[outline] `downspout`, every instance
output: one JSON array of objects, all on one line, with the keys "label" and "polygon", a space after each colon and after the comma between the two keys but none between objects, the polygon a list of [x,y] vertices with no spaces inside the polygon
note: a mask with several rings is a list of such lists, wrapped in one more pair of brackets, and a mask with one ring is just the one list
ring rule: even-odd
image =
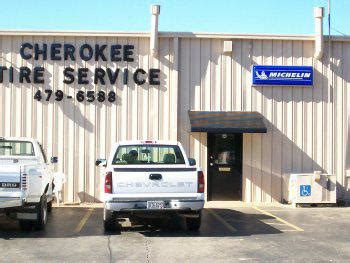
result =
[{"label": "downspout", "polygon": [[160,13],[160,5],[151,5],[151,13],[152,15],[151,20],[151,24],[150,43],[150,48],[151,54],[153,57],[157,57],[158,53],[158,17]]},{"label": "downspout", "polygon": [[323,40],[323,24],[324,8],[322,7],[315,7],[314,9],[315,29],[315,49],[314,58],[319,59],[321,59],[323,55],[323,49],[324,45]]}]

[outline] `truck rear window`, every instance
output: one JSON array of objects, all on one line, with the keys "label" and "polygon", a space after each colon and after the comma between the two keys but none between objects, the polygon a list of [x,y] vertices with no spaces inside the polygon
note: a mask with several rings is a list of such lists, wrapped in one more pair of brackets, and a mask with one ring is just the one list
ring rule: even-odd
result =
[{"label": "truck rear window", "polygon": [[179,164],[185,164],[185,160],[179,147],[175,145],[127,145],[123,146],[119,146],[114,156],[112,164],[115,165],[124,165],[133,164],[131,165],[140,164],[164,164],[168,165]]},{"label": "truck rear window", "polygon": [[16,141],[4,140],[0,140],[0,156],[35,156],[34,151],[32,143],[27,141]]}]

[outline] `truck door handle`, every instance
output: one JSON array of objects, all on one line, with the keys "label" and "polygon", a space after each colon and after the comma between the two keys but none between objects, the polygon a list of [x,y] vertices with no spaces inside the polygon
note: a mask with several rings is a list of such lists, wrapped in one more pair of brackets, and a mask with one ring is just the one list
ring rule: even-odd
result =
[{"label": "truck door handle", "polygon": [[162,175],[160,174],[150,174],[149,177],[150,180],[161,180],[162,179]]}]

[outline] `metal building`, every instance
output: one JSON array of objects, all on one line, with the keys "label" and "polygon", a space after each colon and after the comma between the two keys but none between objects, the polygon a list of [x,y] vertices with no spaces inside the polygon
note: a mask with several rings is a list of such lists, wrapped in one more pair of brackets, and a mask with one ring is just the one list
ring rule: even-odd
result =
[{"label": "metal building", "polygon": [[[112,142],[129,139],[146,139],[179,140],[188,152],[204,170],[207,178],[207,200],[242,200],[246,202],[282,202],[282,175],[286,173],[311,172],[318,170],[336,175],[338,199],[350,200],[350,184],[346,165],[348,133],[348,89],[350,85],[350,37],[344,36],[323,37],[318,21],[322,16],[316,14],[316,35],[251,35],[157,32],[157,16],[160,10],[153,10],[153,24],[151,32],[141,33],[54,31],[0,31],[1,72],[0,81],[0,136],[14,136],[33,137],[41,141],[48,156],[58,156],[59,160],[56,169],[66,175],[64,202],[91,202],[99,200],[101,179],[99,168],[94,165],[95,158],[108,156]],[[313,66],[313,86],[287,85],[252,85],[252,65],[299,66]],[[234,179],[227,178],[224,173],[234,172],[226,165],[215,171],[210,167],[226,158],[235,159]],[[115,100],[108,101],[111,91],[115,92]],[[105,84],[98,77],[95,85],[96,74],[101,74]],[[71,83],[66,79],[73,75],[75,80]],[[102,68],[104,73],[96,72],[95,68]],[[83,45],[83,59],[79,52]],[[72,68],[69,76],[66,68]],[[105,100],[99,91],[104,91]],[[69,52],[73,52],[74,60],[70,56]],[[49,90],[53,90],[49,100]]]}]

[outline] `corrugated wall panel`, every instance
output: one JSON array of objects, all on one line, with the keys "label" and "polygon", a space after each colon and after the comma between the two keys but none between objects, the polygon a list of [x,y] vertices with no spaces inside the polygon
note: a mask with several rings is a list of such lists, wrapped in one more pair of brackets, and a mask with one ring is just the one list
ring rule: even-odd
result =
[{"label": "corrugated wall panel", "polygon": [[[344,112],[344,118],[343,122],[345,127],[344,132],[344,145],[343,150],[345,158],[344,159],[345,163],[345,167],[348,168],[348,164],[350,156],[348,156],[350,151],[349,142],[350,144],[349,131],[350,133],[349,127],[349,123],[350,99],[349,100],[350,94],[350,61],[349,59],[344,59],[343,64],[343,75],[345,79],[344,84],[344,108],[348,109]],[[344,188],[345,189],[344,196],[348,199],[350,199],[350,171],[346,169],[345,173],[345,177]],[[350,56],[350,43],[343,43],[343,55],[345,58],[349,58]]]},{"label": "corrugated wall panel", "polygon": [[188,111],[190,108],[190,100],[189,96],[190,92],[190,66],[191,68],[190,60],[191,62],[190,55],[190,40],[186,39],[182,39],[180,42],[179,65],[179,92],[178,99],[179,103],[178,114],[178,119],[177,123],[178,127],[178,139],[182,144],[187,153],[190,154],[189,150],[191,149],[189,144],[190,140],[189,131],[190,127],[189,122]]},{"label": "corrugated wall panel", "polygon": [[[148,95],[149,97],[149,87],[148,83],[145,83],[141,89],[138,89],[138,93],[139,99],[138,101],[139,105],[138,124],[138,128],[139,132],[138,133],[141,139],[147,139],[149,130],[148,126],[149,106]],[[149,51],[148,44],[148,40],[146,39],[140,39],[139,44],[139,63],[141,68],[148,68],[149,66],[149,60],[147,55]]]},{"label": "corrugated wall panel", "polygon": [[[344,136],[343,136],[345,129],[343,120],[345,111],[344,98],[344,92],[343,65],[344,61],[343,54],[343,42],[337,42],[333,44],[333,56],[334,88],[333,96],[334,104],[334,131],[333,129],[334,137],[334,154],[333,158],[334,162],[334,172],[337,176],[337,181],[339,185],[344,185],[345,180],[344,175],[344,153],[343,155],[344,147],[343,149],[344,141]],[[337,194],[340,198],[343,194],[343,188],[340,187]]]},{"label": "corrugated wall panel", "polygon": [[[16,70],[14,83],[10,83],[6,73],[3,81],[0,85],[0,119],[1,123],[0,136],[14,136],[33,137],[41,141],[49,157],[54,155],[59,157],[59,163],[55,166],[56,171],[64,173],[66,177],[63,196],[65,202],[96,201],[100,199],[100,169],[93,165],[97,157],[106,157],[109,153],[112,143],[122,139],[177,139],[177,98],[178,94],[177,71],[175,80],[173,74],[176,70],[173,66],[174,62],[179,63],[178,58],[173,55],[174,46],[173,39],[161,38],[159,45],[159,59],[152,58],[149,54],[149,39],[133,37],[127,38],[103,37],[78,37],[2,36],[0,40],[1,46],[1,66],[13,66]],[[85,62],[78,58],[74,61],[57,61],[38,59],[23,60],[19,54],[20,45],[24,42],[37,43],[69,43],[78,47],[85,43],[94,44],[134,44],[134,62],[127,63],[123,62],[114,63],[110,61],[92,60]],[[76,70],[85,66],[92,72],[97,66],[105,69],[109,67],[113,69],[120,68],[118,83],[113,86],[106,81],[106,85],[93,84],[93,74],[90,74],[90,84],[84,85],[63,83],[63,71],[64,67],[71,67]],[[123,85],[122,80],[123,69],[127,68],[132,71],[139,67],[147,70],[152,67],[161,69],[160,79],[161,83],[160,87],[146,84],[138,86],[134,83],[130,72],[128,85]],[[43,66],[45,70],[45,84],[18,83],[18,72],[20,66],[28,66],[32,71],[35,66]],[[80,90],[86,92],[90,90],[96,92],[103,90],[106,94],[112,90],[117,91],[117,98],[115,104],[107,101],[103,103],[97,102],[97,94],[94,102],[78,102],[74,96]],[[67,95],[73,96],[72,100],[65,98],[61,101],[55,101],[53,93],[50,101],[44,101],[47,95],[43,92],[43,101],[38,102],[32,98],[39,88],[41,90],[50,89],[54,91],[61,90]],[[109,50],[105,55],[109,58]]]},{"label": "corrugated wall panel", "polygon": [[[262,189],[263,184],[262,184],[264,173],[262,173],[262,134],[257,133],[251,135],[252,139],[252,153],[252,167],[251,171],[252,195],[251,199],[256,202],[261,202],[262,198],[263,192],[266,192],[266,189]],[[256,86],[251,89],[251,110],[255,111],[262,112],[262,98],[263,86]],[[251,42],[252,48],[250,52],[250,56],[252,57],[252,64],[262,64],[263,60],[263,53],[262,40]],[[250,70],[250,67],[247,69]]]},{"label": "corrugated wall panel", "polygon": [[[306,172],[313,172],[313,150],[314,138],[313,134],[314,130],[313,121],[314,118],[313,113],[313,90],[308,87],[304,87],[302,96],[303,110],[303,147],[302,149],[306,157],[302,159],[302,170]],[[313,65],[313,42],[303,42],[303,62],[307,65]],[[322,87],[318,87],[318,89],[322,89]]]},{"label": "corrugated wall panel", "polygon": [[239,39],[233,43],[233,51],[231,56],[232,58],[233,64],[232,79],[232,106],[233,104],[232,110],[240,111],[242,108],[243,86],[241,85],[242,77],[242,43]]},{"label": "corrugated wall panel", "polygon": [[[349,67],[346,61],[350,59],[350,44],[338,42],[332,42],[331,64],[328,63],[328,46],[325,42],[324,58],[320,61],[313,58],[314,46],[313,41],[267,40],[234,40],[232,55],[222,54],[223,40],[211,39],[200,40],[200,46],[197,39],[180,39],[180,64],[179,77],[180,81],[179,120],[179,140],[190,146],[190,152],[206,170],[207,156],[200,151],[200,144],[206,143],[206,133],[188,133],[189,125],[187,110],[256,110],[263,114],[268,128],[268,134],[243,134],[243,200],[250,202],[282,202],[281,178],[284,173],[311,172],[317,170],[337,174],[339,190],[338,197],[349,196],[345,170],[347,111],[346,88],[349,84]],[[301,87],[261,86],[251,87],[251,68],[252,64],[295,65],[314,65],[314,87]]]},{"label": "corrugated wall panel", "polygon": [[[262,187],[263,191],[262,196],[262,202],[272,202],[272,147],[273,115],[272,109],[273,105],[272,100],[272,95],[273,87],[267,86],[262,87],[262,93],[266,95],[262,97],[262,110],[263,114],[266,118],[266,123],[270,132],[262,135],[262,147],[263,151],[262,158]],[[273,65],[273,48],[272,41],[262,41],[263,48],[262,53],[262,64],[269,65]]]},{"label": "corrugated wall panel", "polygon": [[[272,125],[272,145],[271,168],[272,172],[271,189],[271,195],[274,202],[281,200],[281,186],[282,182],[281,178],[282,174],[282,164],[283,154],[282,147],[283,137],[282,133],[283,123],[283,87],[275,86],[277,87],[272,87],[272,108],[273,112]],[[282,65],[283,61],[283,41],[272,41],[272,57],[273,55],[272,63],[275,65]]]},{"label": "corrugated wall panel", "polygon": [[170,104],[169,115],[169,120],[170,126],[169,137],[173,140],[177,140],[178,134],[178,127],[177,122],[178,118],[177,114],[178,110],[178,97],[179,93],[178,89],[179,81],[179,38],[175,37],[170,44],[170,49],[173,52],[169,52],[171,55],[171,59],[169,69],[170,87],[169,106]]}]

